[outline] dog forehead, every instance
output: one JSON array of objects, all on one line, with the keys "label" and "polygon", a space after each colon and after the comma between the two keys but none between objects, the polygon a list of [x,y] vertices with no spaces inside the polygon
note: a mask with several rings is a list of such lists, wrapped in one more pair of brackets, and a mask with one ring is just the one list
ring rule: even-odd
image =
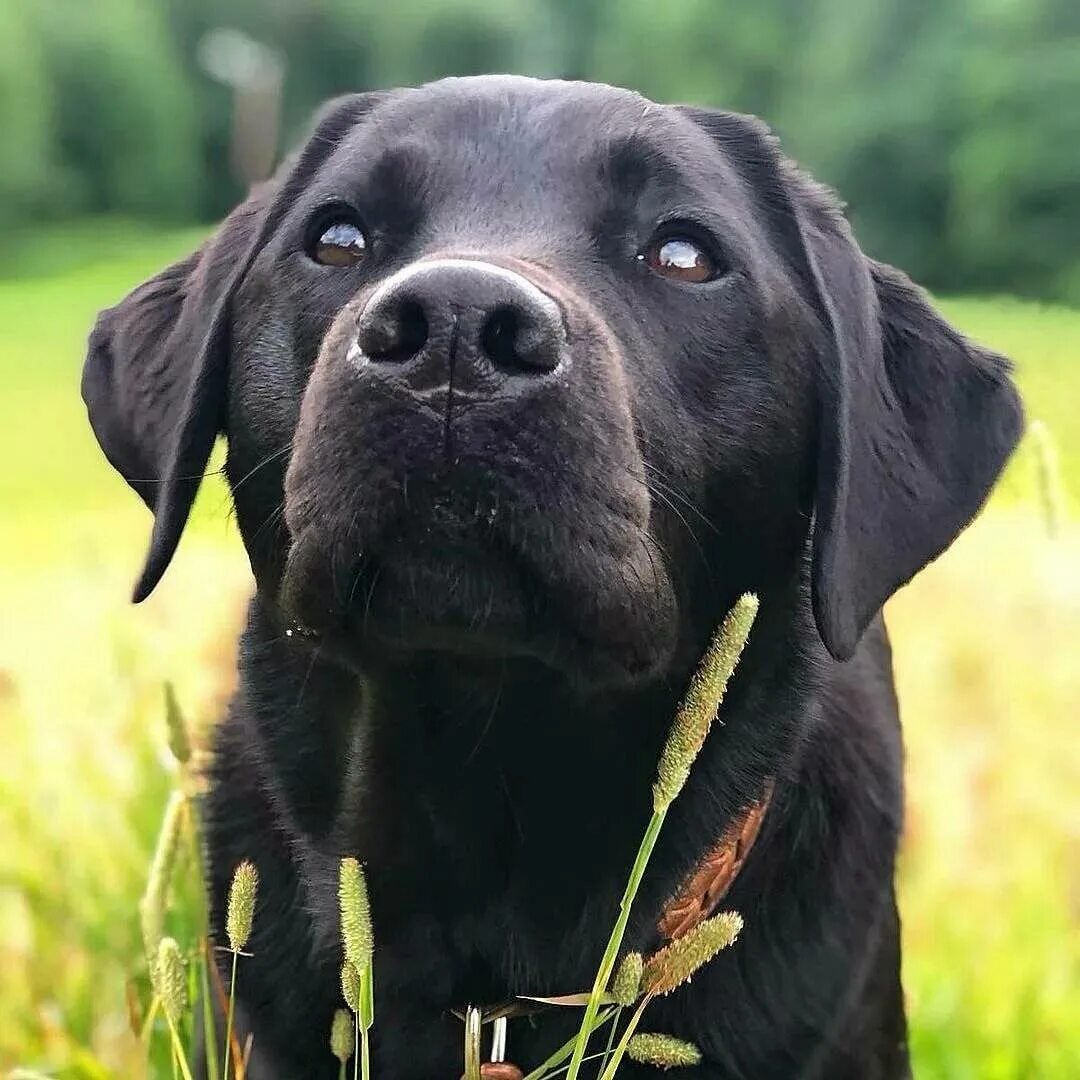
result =
[{"label": "dog forehead", "polygon": [[679,108],[652,102],[636,92],[603,84],[504,76],[478,76],[448,79],[388,95],[343,141],[326,165],[329,173],[377,172],[388,186],[418,192],[436,190],[446,196],[459,185],[472,196],[497,192],[502,201],[511,193],[565,192],[569,185],[601,196],[610,186],[640,182],[647,175],[715,192],[735,177],[729,161],[711,138]]},{"label": "dog forehead", "polygon": [[618,132],[630,133],[648,113],[662,108],[636,92],[599,83],[538,79],[521,76],[476,76],[449,78],[397,93],[384,101],[372,114],[374,120],[386,133],[424,132],[442,144],[465,138],[497,141],[500,136],[515,143],[527,142],[530,134],[546,142],[556,134],[562,135],[561,153],[572,155],[576,147]]}]

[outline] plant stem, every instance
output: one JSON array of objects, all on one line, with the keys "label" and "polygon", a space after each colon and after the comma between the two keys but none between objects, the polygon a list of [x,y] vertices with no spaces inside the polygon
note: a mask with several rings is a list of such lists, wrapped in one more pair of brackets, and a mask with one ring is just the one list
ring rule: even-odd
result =
[{"label": "plant stem", "polygon": [[[544,1075],[543,1080],[554,1080],[554,1078],[561,1076],[566,1072],[569,1067],[568,1065],[560,1068],[550,1073]],[[582,1059],[583,1063],[591,1061],[598,1060],[604,1056],[601,1052],[596,1054],[588,1055]]]},{"label": "plant stem", "polygon": [[[522,1080],[543,1080],[549,1075],[547,1070],[551,1069],[561,1064],[571,1053],[580,1033],[573,1036],[535,1069],[526,1075]],[[603,1026],[616,1012],[616,1008],[609,1008],[599,1015],[594,1022],[589,1034]]]},{"label": "plant stem", "polygon": [[374,988],[373,961],[372,959],[360,973],[360,993],[356,1016],[359,1027],[361,1052],[360,1056],[361,1074],[363,1080],[371,1080],[369,1032],[374,1022]]},{"label": "plant stem", "polygon": [[641,1019],[646,1007],[653,1000],[652,995],[646,995],[641,1001],[630,1019],[616,1048],[614,1055],[603,1071],[599,1080],[613,1080],[631,1039]]},{"label": "plant stem", "polygon": [[363,1041],[362,1038],[359,1020],[359,1012],[354,1013],[354,1046],[355,1046],[353,1058],[354,1062],[353,1075],[353,1080],[357,1080],[358,1076]]},{"label": "plant stem", "polygon": [[607,1043],[603,1057],[603,1065],[606,1067],[614,1045],[623,1008],[620,1006],[616,1008],[614,1018],[610,1029]]},{"label": "plant stem", "polygon": [[199,966],[204,1032],[204,1043],[208,1080],[219,1080],[219,1064],[216,1043],[216,1026],[214,1022],[212,1000],[210,994],[208,964],[212,962],[206,937],[201,940]]},{"label": "plant stem", "polygon": [[231,1055],[232,1036],[234,1020],[235,989],[237,972],[238,954],[234,951],[232,955],[230,986],[227,1017],[227,1025],[224,1058],[224,1080],[228,1080]]},{"label": "plant stem", "polygon": [[160,1000],[155,993],[152,999],[139,1035],[140,1042],[146,1047],[151,1037],[153,1030],[153,1026],[157,1011],[160,1005]]},{"label": "plant stem", "polygon": [[186,1060],[186,1056],[176,1028],[171,1018],[165,1013],[171,1036],[174,1063],[179,1065],[183,1080],[192,1080],[192,1076]]},{"label": "plant stem", "polygon": [[654,810],[640,845],[620,905],[620,911],[596,976],[575,1045],[566,1080],[577,1080],[591,1030],[600,1007],[601,998],[606,990],[616,963],[628,922],[632,903],[637,893],[667,813],[667,806]]},{"label": "plant stem", "polygon": [[220,1073],[216,1039],[216,1027],[213,1016],[213,1004],[210,994],[208,965],[213,962],[207,935],[209,920],[206,899],[207,893],[205,879],[199,808],[196,794],[188,794],[185,803],[191,854],[196,872],[198,899],[198,920],[202,936],[200,952],[200,977],[203,1012],[204,1042],[208,1080],[219,1080]]},{"label": "plant stem", "polygon": [[369,1034],[367,1030],[362,1030],[361,1035],[361,1075],[364,1080],[370,1080],[370,1051]]}]

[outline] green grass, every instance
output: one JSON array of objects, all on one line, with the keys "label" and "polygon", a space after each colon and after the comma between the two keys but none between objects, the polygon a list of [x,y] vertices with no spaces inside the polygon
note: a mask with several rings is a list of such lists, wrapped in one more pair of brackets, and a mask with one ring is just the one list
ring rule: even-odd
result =
[{"label": "green grass", "polygon": [[[233,648],[249,577],[220,478],[207,482],[176,562],[158,592],[138,609],[127,604],[150,516],[103,460],[86,424],[77,386],[85,338],[96,310],[197,242],[198,232],[151,234],[130,226],[93,224],[6,255],[0,274],[0,428],[4,442],[0,465],[0,732],[0,1075],[16,1063],[65,1077],[146,1076],[142,1052],[128,1030],[124,983],[143,976],[136,908],[171,778],[162,717],[162,682],[172,679],[188,712],[206,728],[232,686]],[[1073,726],[1080,690],[1080,534],[1074,524],[1052,543],[1040,523],[1030,450],[1023,449],[983,518],[951,551],[889,606],[907,740],[909,824],[901,872],[906,979],[918,1076],[954,1080],[1068,1079],[1080,1075],[1080,936],[1076,899],[1080,894],[1080,761]],[[964,330],[1013,357],[1031,412],[1051,425],[1073,495],[1080,487],[1080,312],[997,299],[946,301],[943,308]],[[185,941],[191,905],[181,898],[172,930]]]}]

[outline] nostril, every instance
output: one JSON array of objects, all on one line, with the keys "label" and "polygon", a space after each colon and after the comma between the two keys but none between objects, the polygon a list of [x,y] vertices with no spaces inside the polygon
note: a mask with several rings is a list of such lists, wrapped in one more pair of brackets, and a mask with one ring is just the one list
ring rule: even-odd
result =
[{"label": "nostril", "polygon": [[518,313],[511,307],[500,307],[490,314],[484,323],[481,333],[481,346],[485,354],[497,368],[508,369],[515,369],[523,366],[517,352],[517,341],[520,325]]},{"label": "nostril", "polygon": [[562,338],[561,327],[510,305],[502,305],[493,310],[483,324],[480,341],[483,352],[497,368],[509,372],[532,373],[550,372],[558,365]]},{"label": "nostril", "polygon": [[385,362],[403,362],[415,356],[427,342],[429,331],[428,321],[423,307],[416,299],[398,298],[395,302],[376,305],[374,311],[369,307],[360,317],[357,333],[357,341],[361,350],[370,360]]}]

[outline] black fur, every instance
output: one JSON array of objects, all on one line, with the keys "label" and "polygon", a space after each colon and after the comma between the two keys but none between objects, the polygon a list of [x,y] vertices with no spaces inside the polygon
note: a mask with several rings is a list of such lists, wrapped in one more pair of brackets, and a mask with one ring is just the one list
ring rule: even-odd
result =
[{"label": "black fur", "polygon": [[[301,153],[229,218],[208,244],[101,315],[82,383],[93,425],[107,455],[157,515],[139,598],[155,585],[176,546],[216,432],[228,437],[228,474],[257,586],[241,648],[239,691],[219,731],[207,811],[214,926],[235,864],[251,857],[263,878],[254,939],[240,979],[241,1026],[255,1035],[253,1078],[336,1076],[326,1037],[338,998],[337,859],[355,853],[367,864],[377,934],[375,1072],[387,1080],[457,1076],[461,1060],[457,1006],[589,987],[649,808],[650,781],[668,723],[711,630],[741,591],[757,591],[762,610],[722,714],[666,827],[631,922],[628,946],[650,948],[660,907],[732,816],[775,777],[777,791],[758,844],[726,903],[745,915],[745,934],[686,988],[650,1007],[648,1027],[695,1040],[706,1063],[681,1075],[696,1078],[894,1078],[908,1075],[893,875],[902,811],[900,736],[881,603],[949,544],[979,509],[1023,425],[1006,362],[957,335],[901,273],[864,258],[832,198],[791,167],[760,122],[737,115],[657,105],[611,87],[490,76],[332,102]],[[559,305],[555,371],[501,365],[475,331],[485,306],[460,306],[453,290],[494,265],[530,282]],[[393,273],[432,257],[472,260],[428,287],[426,341],[414,356],[346,357],[369,299]],[[661,223],[710,247],[723,272],[703,285],[664,280],[637,257]],[[307,255],[320,207],[353,205],[370,238],[367,258],[350,270],[318,266]],[[574,1016],[555,1013],[511,1025],[511,1057],[529,1067],[569,1033]]]}]

